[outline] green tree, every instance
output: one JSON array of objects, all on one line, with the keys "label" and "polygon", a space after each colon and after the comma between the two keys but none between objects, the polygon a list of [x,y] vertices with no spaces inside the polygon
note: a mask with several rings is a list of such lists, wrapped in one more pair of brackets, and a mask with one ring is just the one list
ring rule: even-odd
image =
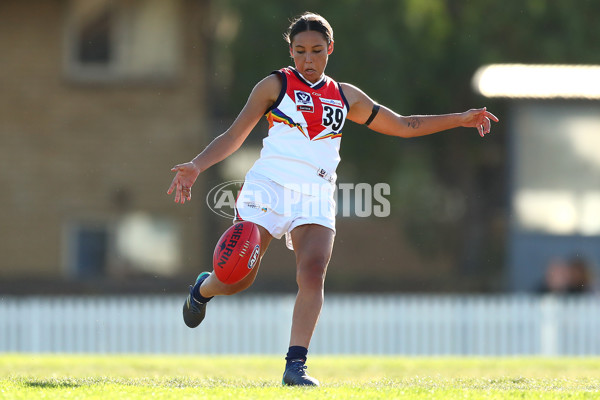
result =
[{"label": "green tree", "polygon": [[[487,104],[503,121],[493,128],[493,134],[481,140],[475,131],[459,129],[450,134],[407,140],[401,140],[371,133],[367,128],[349,122],[344,128],[340,182],[390,182],[392,186],[393,218],[397,219],[399,229],[409,231],[415,247],[425,254],[449,257],[465,277],[479,275],[484,284],[499,273],[503,262],[505,227],[502,222],[506,212],[506,102],[480,98],[471,87],[472,74],[483,64],[512,62],[535,63],[600,63],[600,52],[596,51],[600,30],[596,20],[600,13],[600,2],[592,0],[367,0],[285,2],[281,1],[220,0],[214,4],[214,33],[212,91],[216,116],[232,118],[241,108],[254,84],[271,71],[291,63],[282,35],[292,17],[307,10],[323,14],[333,26],[335,35],[335,50],[326,72],[337,80],[356,84],[376,100],[405,115],[454,112]],[[260,134],[256,134],[254,140],[261,140]]]}]

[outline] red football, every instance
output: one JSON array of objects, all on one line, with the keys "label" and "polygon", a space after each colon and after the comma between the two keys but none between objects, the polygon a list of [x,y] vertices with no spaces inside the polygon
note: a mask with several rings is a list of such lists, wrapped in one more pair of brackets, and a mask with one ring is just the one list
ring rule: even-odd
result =
[{"label": "red football", "polygon": [[260,253],[260,233],[258,228],[254,223],[247,221],[243,221],[235,224],[225,231],[219,240],[215,248],[213,256],[213,268],[218,279],[222,282],[228,284],[233,284],[238,282],[248,275],[257,263]]}]

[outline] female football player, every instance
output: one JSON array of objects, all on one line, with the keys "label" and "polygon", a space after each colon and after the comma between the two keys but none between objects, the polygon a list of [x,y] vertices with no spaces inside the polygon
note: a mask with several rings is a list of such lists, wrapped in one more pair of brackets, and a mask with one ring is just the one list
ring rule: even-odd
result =
[{"label": "female football player", "polygon": [[[191,189],[199,174],[234,153],[242,144],[260,119],[265,115],[269,123],[268,135],[264,140],[260,157],[249,171],[236,205],[237,218],[257,223],[261,236],[261,259],[273,238],[285,236],[287,245],[295,252],[298,290],[293,312],[291,335],[283,380],[284,385],[319,385],[318,381],[307,374],[305,365],[309,345],[324,301],[324,281],[335,237],[335,202],[333,198],[342,132],[346,118],[379,133],[406,138],[421,136],[457,127],[474,127],[483,136],[490,132],[491,122],[499,120],[484,108],[454,114],[402,116],[375,102],[357,87],[347,83],[338,83],[324,74],[328,59],[334,49],[333,29],[322,16],[306,12],[291,23],[285,36],[294,65],[271,73],[254,87],[247,102],[232,125],[191,161],[171,168],[176,174],[167,193],[175,193],[175,202],[183,204],[191,199]],[[183,308],[184,320],[189,327],[197,327],[204,319],[207,301],[218,295],[231,295],[244,290],[252,284],[259,269],[257,264],[248,276],[236,284],[224,284],[213,274],[203,271],[192,286]]]}]

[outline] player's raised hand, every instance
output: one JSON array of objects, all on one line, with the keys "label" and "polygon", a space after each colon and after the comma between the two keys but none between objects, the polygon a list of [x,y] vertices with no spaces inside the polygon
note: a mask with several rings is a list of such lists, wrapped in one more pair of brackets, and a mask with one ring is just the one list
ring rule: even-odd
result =
[{"label": "player's raised hand", "polygon": [[463,113],[463,121],[462,126],[467,127],[473,127],[477,129],[481,137],[490,132],[491,128],[491,119],[495,122],[499,122],[499,119],[495,115],[488,111],[486,107],[478,109],[471,109]]},{"label": "player's raised hand", "polygon": [[175,190],[175,197],[174,201],[178,203],[184,204],[186,200],[191,201],[191,188],[195,182],[200,172],[200,171],[193,162],[188,162],[183,164],[179,164],[173,167],[170,171],[177,172],[167,192],[170,196]]}]

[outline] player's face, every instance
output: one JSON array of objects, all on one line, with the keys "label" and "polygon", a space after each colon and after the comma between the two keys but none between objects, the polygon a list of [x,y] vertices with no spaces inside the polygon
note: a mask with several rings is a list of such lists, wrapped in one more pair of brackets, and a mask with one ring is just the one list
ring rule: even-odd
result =
[{"label": "player's face", "polygon": [[315,31],[304,31],[295,35],[290,46],[290,53],[295,63],[296,70],[302,74],[307,80],[313,83],[317,82],[323,74],[328,60],[328,56],[333,50],[333,43],[328,44],[322,33]]}]

